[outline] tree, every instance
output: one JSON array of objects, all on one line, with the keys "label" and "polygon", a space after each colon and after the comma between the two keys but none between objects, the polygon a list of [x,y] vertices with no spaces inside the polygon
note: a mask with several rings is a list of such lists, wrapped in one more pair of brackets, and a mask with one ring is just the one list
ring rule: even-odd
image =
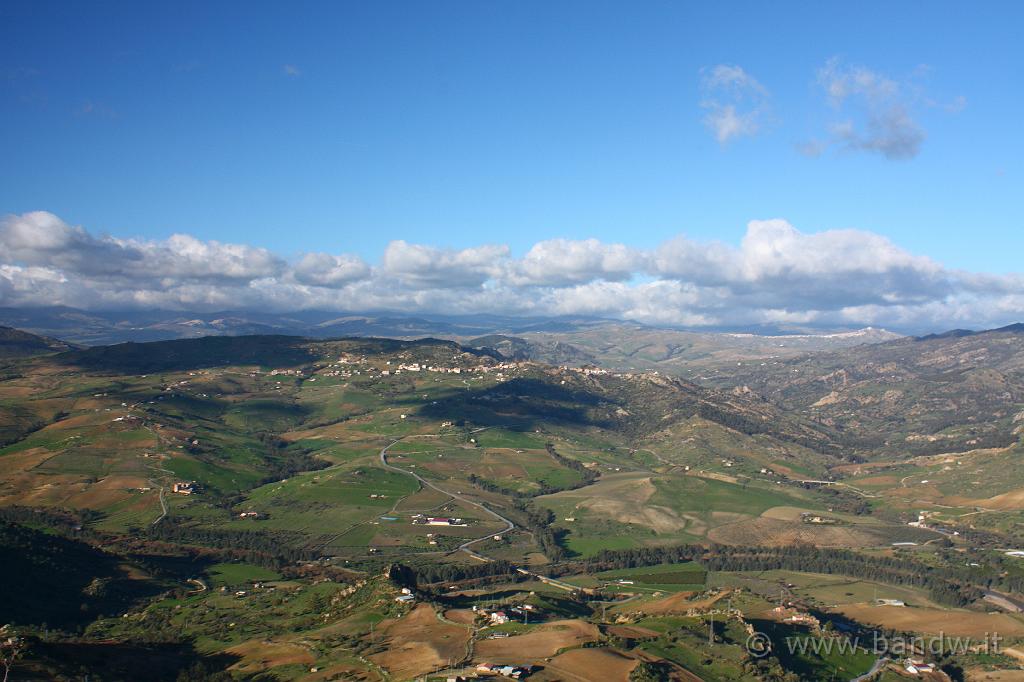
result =
[{"label": "tree", "polygon": [[663,682],[669,679],[667,667],[664,664],[641,661],[631,672],[629,676],[630,682]]},{"label": "tree", "polygon": [[25,640],[20,637],[11,629],[10,625],[4,625],[0,630],[0,664],[4,668],[3,682],[7,682],[9,677],[9,673],[15,662],[24,653],[26,646]]},{"label": "tree", "polygon": [[181,670],[176,678],[176,682],[233,682],[231,674],[225,671],[219,671],[201,662],[195,662],[191,667]]}]

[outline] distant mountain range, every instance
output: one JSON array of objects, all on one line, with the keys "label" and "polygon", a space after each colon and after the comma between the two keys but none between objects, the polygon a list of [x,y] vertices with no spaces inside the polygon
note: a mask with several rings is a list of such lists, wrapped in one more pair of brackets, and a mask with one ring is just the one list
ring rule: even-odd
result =
[{"label": "distant mountain range", "polygon": [[[218,335],[283,334],[319,338],[366,336],[398,338],[440,337],[466,342],[496,335],[522,339],[515,344],[518,352],[566,354],[566,362],[584,361],[590,356],[617,355],[606,346],[609,336],[642,340],[647,352],[639,352],[631,345],[618,353],[625,364],[646,357],[652,362],[662,362],[699,339],[713,338],[725,348],[780,347],[816,350],[892,340],[901,336],[881,329],[814,331],[768,327],[690,331],[658,328],[637,323],[586,316],[522,317],[495,315],[454,315],[305,311],[283,314],[248,311],[223,311],[211,313],[171,311],[88,311],[66,307],[28,308],[0,308],[0,324],[81,345],[105,345],[130,341],[138,342]],[[578,353],[563,348],[566,343],[580,346]]]},{"label": "distant mountain range", "polygon": [[711,372],[796,357],[807,353],[831,351],[892,341],[906,337],[881,329],[869,328],[851,331],[813,334],[744,333],[661,329],[628,323],[605,321],[599,324],[580,325],[573,329],[546,331],[527,331],[516,336],[492,335],[474,339],[458,338],[465,345],[474,346],[489,345],[507,356],[555,364],[577,365],[592,364],[615,370],[655,370],[699,381]]},{"label": "distant mountain range", "polygon": [[397,338],[448,337],[474,337],[493,333],[560,332],[607,324],[606,320],[584,317],[545,318],[541,317],[524,318],[493,315],[405,315],[392,313],[356,314],[316,311],[299,311],[288,314],[265,313],[256,311],[223,311],[212,313],[169,311],[88,311],[65,307],[32,308],[0,308],[0,324],[85,345],[106,345],[129,341],[138,342],[220,335],[283,334],[319,338],[370,336]]}]

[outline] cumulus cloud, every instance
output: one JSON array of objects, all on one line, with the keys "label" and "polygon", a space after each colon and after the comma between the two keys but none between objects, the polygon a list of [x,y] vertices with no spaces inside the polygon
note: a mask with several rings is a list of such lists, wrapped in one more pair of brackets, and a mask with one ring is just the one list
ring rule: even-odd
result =
[{"label": "cumulus cloud", "polygon": [[680,237],[661,246],[656,254],[657,274],[727,291],[728,304],[764,311],[773,310],[828,311],[852,305],[916,303],[946,296],[953,290],[948,274],[930,258],[910,254],[878,234],[855,230],[832,230],[805,235],[784,220],[750,221],[746,234],[738,248],[719,244],[700,244]]},{"label": "cumulus cloud", "polygon": [[64,305],[89,309],[150,308],[212,311],[228,309],[432,312],[531,315],[593,315],[663,325],[695,327],[770,324],[830,327],[872,324],[910,330],[1003,324],[1024,318],[1024,276],[954,271],[923,255],[913,254],[877,233],[848,229],[805,232],[780,219],[751,221],[739,244],[699,241],[680,235],[648,251],[597,240],[552,239],[537,243],[519,258],[501,243],[454,250],[394,240],[375,266],[352,254],[310,253],[290,262],[264,249],[179,235],[157,241],[97,235],[43,211],[0,218],[0,306]]},{"label": "cumulus cloud", "polygon": [[543,286],[562,285],[589,282],[597,279],[612,280],[627,280],[644,267],[645,257],[636,250],[621,244],[604,244],[596,239],[580,240],[553,239],[539,242],[532,247],[525,256],[510,269],[510,279],[514,284]]},{"label": "cumulus cloud", "polygon": [[719,143],[723,144],[738,137],[754,135],[760,130],[767,112],[769,93],[756,79],[739,66],[722,64],[702,70],[700,107],[706,111],[703,122]]},{"label": "cumulus cloud", "polygon": [[403,240],[396,240],[387,245],[383,258],[383,271],[407,283],[423,286],[458,287],[477,286],[501,274],[511,249],[505,245],[487,245],[460,250],[442,249],[424,245],[410,244]]},{"label": "cumulus cloud", "polygon": [[213,241],[203,242],[189,235],[177,234],[162,242],[121,239],[108,236],[95,237],[80,227],[70,226],[52,213],[37,211],[18,215],[10,215],[0,219],[0,253],[6,254],[5,260],[66,271],[94,278],[110,278],[151,283],[155,281],[207,280],[216,284],[278,275],[285,262],[265,249]]},{"label": "cumulus cloud", "polygon": [[835,144],[847,149],[877,153],[891,160],[909,159],[918,155],[925,138],[925,132],[912,115],[911,108],[918,100],[917,88],[861,66],[845,66],[836,58],[832,58],[818,71],[817,80],[834,110],[844,117],[830,123],[830,133]]},{"label": "cumulus cloud", "polygon": [[296,281],[308,285],[335,288],[342,287],[350,283],[368,277],[371,268],[360,258],[352,255],[333,255],[322,253],[307,253],[294,267],[293,274]]}]

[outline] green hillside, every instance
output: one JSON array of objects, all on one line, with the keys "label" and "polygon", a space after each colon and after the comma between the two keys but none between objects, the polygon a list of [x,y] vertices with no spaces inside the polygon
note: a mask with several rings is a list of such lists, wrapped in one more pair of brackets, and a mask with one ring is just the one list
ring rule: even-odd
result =
[{"label": "green hillside", "polygon": [[[0,450],[0,511],[6,582],[13,591],[0,620],[13,623],[32,643],[25,669],[41,676],[67,674],[60,658],[70,656],[93,670],[104,646],[128,679],[146,654],[161,662],[154,679],[171,679],[197,664],[237,679],[321,679],[309,670],[327,668],[336,679],[404,679],[499,658],[502,646],[471,606],[536,609],[496,631],[521,638],[524,661],[539,664],[579,648],[585,659],[647,664],[715,679],[754,678],[776,668],[804,678],[863,669],[865,657],[773,659],[766,668],[749,659],[736,635],[771,607],[771,594],[730,597],[739,607],[710,648],[694,633],[712,623],[727,573],[767,571],[815,572],[922,591],[932,609],[981,608],[985,589],[1009,595],[1024,587],[1024,572],[1000,549],[1021,541],[1024,484],[1011,475],[1014,449],[894,459],[848,445],[852,427],[790,404],[792,386],[766,400],[758,390],[709,387],[656,372],[622,372],[512,360],[486,343],[475,349],[443,340],[334,339],[253,335],[118,345],[15,358],[0,381],[4,443]],[[410,603],[396,600],[403,587],[415,592]],[[985,370],[1013,374],[1007,362]]]}]

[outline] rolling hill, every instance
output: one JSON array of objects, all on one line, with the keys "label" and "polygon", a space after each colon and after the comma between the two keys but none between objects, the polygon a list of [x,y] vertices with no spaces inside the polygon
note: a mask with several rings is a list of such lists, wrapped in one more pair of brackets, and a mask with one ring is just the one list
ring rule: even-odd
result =
[{"label": "rolling hill", "polygon": [[[497,342],[499,351],[503,346],[525,358],[556,364],[594,364],[619,371],[658,371],[702,382],[718,372],[731,373],[733,368],[813,353],[870,345],[902,338],[897,334],[882,329],[868,328],[855,331],[802,333],[749,333],[661,329],[630,323],[607,322],[558,331],[529,331],[518,335],[514,340],[506,337]],[[466,344],[495,343],[490,336],[485,342],[478,339],[462,340]]]},{"label": "rolling hill", "polygon": [[16,329],[0,326],[0,361],[26,356],[60,352],[72,349],[73,345],[54,339],[33,334]]},{"label": "rolling hill", "polygon": [[[828,589],[828,604],[800,600],[823,620],[850,612],[876,619],[877,609],[854,598],[865,593],[895,594],[978,629],[1019,626],[1011,614],[984,614],[984,593],[1010,594],[1024,587],[1024,570],[1002,549],[1024,542],[1024,483],[1016,473],[1017,449],[995,448],[935,457],[873,442],[872,432],[894,442],[942,415],[956,423],[940,433],[1012,427],[1020,373],[1020,331],[905,339],[730,366],[720,354],[704,368],[730,367],[732,380],[706,385],[660,370],[617,371],[599,367],[572,346],[528,336],[489,335],[464,346],[452,340],[230,335],[59,350],[10,358],[0,381],[0,529],[17,596],[2,615],[32,639],[26,669],[45,679],[74,670],[101,671],[109,655],[122,662],[112,679],[132,679],[152,659],[154,679],[171,679],[195,665],[243,679],[412,679],[499,661],[534,665],[537,679],[555,679],[568,669],[585,677],[608,665],[623,682],[642,665],[680,679],[763,679],[742,646],[748,625],[770,619],[781,589],[801,589],[807,575],[827,574],[828,581],[810,581],[806,595]],[[859,653],[840,659],[770,661],[785,678],[812,680],[832,671],[868,671],[872,657]],[[821,410],[877,391],[897,376],[908,394],[886,413],[870,402],[828,415]],[[494,625],[483,614],[500,606],[524,620]],[[33,598],[43,590],[61,598],[51,609],[32,613]],[[530,359],[543,352],[560,355],[555,364]],[[731,611],[725,626],[717,614],[725,597]],[[776,622],[770,632],[787,637],[792,626]],[[901,408],[916,422],[895,419]]]},{"label": "rolling hill", "polygon": [[711,377],[709,382],[722,387],[746,387],[782,408],[834,430],[843,445],[877,455],[929,454],[1009,445],[1019,440],[1024,422],[1024,325],[1015,325],[983,332],[954,332],[917,338],[905,338],[884,343],[773,361],[763,366],[739,366]]}]

